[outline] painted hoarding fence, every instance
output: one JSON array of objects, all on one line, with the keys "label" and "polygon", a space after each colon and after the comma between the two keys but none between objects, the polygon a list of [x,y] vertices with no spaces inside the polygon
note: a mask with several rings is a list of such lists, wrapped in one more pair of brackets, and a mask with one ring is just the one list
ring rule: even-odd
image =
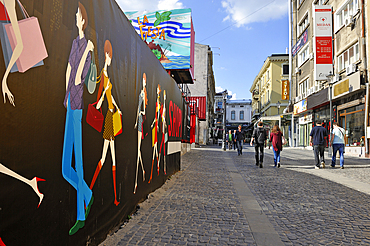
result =
[{"label": "painted hoarding fence", "polygon": [[[108,232],[121,224],[136,207],[148,194],[162,185],[168,176],[179,170],[183,122],[184,102],[177,86],[150,49],[142,41],[114,0],[49,1],[41,0],[0,0],[0,7],[4,12],[0,17],[7,27],[0,31],[3,59],[0,55],[0,70],[3,77],[1,89],[4,103],[0,104],[0,215],[0,245],[95,245],[105,238]],[[37,55],[28,54],[29,39],[33,41]],[[16,14],[29,12],[30,18],[25,14],[25,20]],[[7,46],[12,40],[16,40],[17,45]],[[16,64],[18,70],[10,72]],[[10,24],[14,33],[8,32]],[[152,170],[155,162],[156,172]]]},{"label": "painted hoarding fence", "polygon": [[130,20],[135,29],[140,36],[147,44],[160,61],[165,69],[190,69],[191,37],[192,34],[191,29],[191,9],[174,9],[176,10],[150,12],[148,13],[140,11],[134,12],[124,12]]}]

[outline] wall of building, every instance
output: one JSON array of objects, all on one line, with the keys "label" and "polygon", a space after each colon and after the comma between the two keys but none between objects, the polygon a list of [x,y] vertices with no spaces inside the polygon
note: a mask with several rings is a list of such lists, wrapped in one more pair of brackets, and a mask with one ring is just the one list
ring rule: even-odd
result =
[{"label": "wall of building", "polygon": [[[133,28],[114,0],[80,0],[86,9],[88,20],[85,37],[93,43],[98,76],[103,69],[106,55],[103,49],[108,39],[112,46],[112,58],[107,70],[112,95],[115,103],[122,113],[123,132],[115,137],[114,143],[102,138],[105,127],[99,132],[86,122],[90,105],[98,100],[98,84],[96,90],[91,94],[81,85],[83,110],[67,110],[63,104],[66,94],[66,78],[68,63],[73,64],[74,57],[70,57],[73,40],[77,37],[76,16],[79,1],[64,1],[22,0],[23,4],[30,15],[37,17],[48,55],[43,61],[43,65],[31,68],[23,73],[10,73],[6,81],[15,101],[15,107],[11,103],[12,99],[9,92],[5,95],[6,103],[0,103],[0,187],[1,206],[0,241],[8,245],[96,245],[104,239],[108,233],[120,225],[135,210],[138,203],[146,198],[148,194],[161,186],[169,176],[180,169],[181,140],[183,125],[183,101],[177,85]],[[158,118],[158,132],[152,130],[151,126],[156,117],[157,96],[166,112]],[[102,111],[107,129],[112,129],[109,119],[107,98],[102,103]],[[85,219],[84,226],[72,235],[68,234],[79,218]],[[1,57],[0,62],[0,71],[4,76],[6,65]],[[102,167],[94,185],[91,184],[98,166]],[[157,173],[157,159],[153,152],[160,156],[159,173]],[[90,63],[88,59],[82,64],[88,70]],[[111,134],[107,130],[104,135],[112,141]],[[82,141],[82,149],[77,149],[79,139]],[[78,126],[82,126],[82,134],[77,134]],[[74,161],[81,155],[83,163]],[[65,132],[74,132],[75,143],[73,137]],[[136,120],[142,115],[143,123]],[[146,73],[146,86],[142,83]],[[157,94],[157,87],[161,86],[161,92]],[[85,207],[90,209],[87,218]],[[36,41],[23,39],[24,43]],[[76,118],[74,122],[70,122],[71,117]],[[149,99],[141,101],[140,97]],[[164,142],[168,135],[168,143]],[[92,203],[91,192],[94,198]],[[162,127],[164,121],[166,128]]]}]

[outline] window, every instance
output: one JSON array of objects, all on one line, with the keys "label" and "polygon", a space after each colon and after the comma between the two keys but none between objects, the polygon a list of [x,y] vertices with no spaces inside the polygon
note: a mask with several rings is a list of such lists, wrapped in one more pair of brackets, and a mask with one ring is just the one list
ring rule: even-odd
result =
[{"label": "window", "polygon": [[267,78],[267,82],[270,78],[269,74],[270,76],[269,71],[270,70],[267,70],[266,74]]},{"label": "window", "polygon": [[235,111],[233,111],[235,110],[231,111],[231,120],[235,120]]},{"label": "window", "polygon": [[309,43],[307,43],[307,45],[303,48],[302,49],[298,55],[298,66],[301,66],[305,61],[309,59]]},{"label": "window", "polygon": [[341,55],[338,56],[338,71],[340,71],[350,65],[356,63],[359,59],[359,47],[358,43],[356,43],[348,49],[344,51]]},{"label": "window", "polygon": [[356,15],[359,10],[359,5],[358,0],[349,0],[339,8],[338,9],[335,14],[335,31],[338,31],[344,24],[345,26],[345,21],[346,19],[352,17],[352,19],[354,15]]},{"label": "window", "polygon": [[303,33],[304,29],[305,30],[309,23],[308,20],[308,13],[302,20],[299,24],[298,29],[298,31],[299,35]]},{"label": "window", "polygon": [[285,75],[288,75],[289,73],[289,66],[290,65],[286,64],[282,66],[283,73],[281,74]]},{"label": "window", "polygon": [[299,84],[299,95],[302,95],[303,98],[305,93],[306,93],[307,89],[309,89],[309,78],[308,78],[304,80]]},{"label": "window", "polygon": [[314,3],[317,5],[324,5],[327,0],[318,0]]},{"label": "window", "polygon": [[244,120],[244,111],[240,111],[240,120]]}]

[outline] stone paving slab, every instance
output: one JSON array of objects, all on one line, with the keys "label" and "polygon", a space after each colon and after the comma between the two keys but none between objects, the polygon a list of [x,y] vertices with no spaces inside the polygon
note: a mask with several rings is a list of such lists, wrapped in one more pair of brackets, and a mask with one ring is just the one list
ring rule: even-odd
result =
[{"label": "stone paving slab", "polygon": [[115,233],[107,238],[101,245],[265,245],[276,245],[280,242],[284,245],[370,245],[370,214],[369,195],[365,192],[346,186],[345,181],[356,186],[370,184],[370,160],[350,157],[345,159],[345,169],[328,169],[314,170],[312,151],[285,148],[282,153],[282,168],[273,168],[273,159],[272,150],[266,149],[264,168],[259,168],[254,165],[254,148],[245,146],[242,156],[237,156],[236,151],[223,151],[218,147],[196,148],[182,157],[182,170],[174,175],[164,185],[149,196],[132,220]]}]

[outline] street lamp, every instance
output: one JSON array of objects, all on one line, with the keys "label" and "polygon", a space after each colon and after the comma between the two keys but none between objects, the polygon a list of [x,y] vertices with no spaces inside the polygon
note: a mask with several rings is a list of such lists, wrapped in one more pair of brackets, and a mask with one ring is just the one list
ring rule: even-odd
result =
[{"label": "street lamp", "polygon": [[279,101],[277,101],[276,106],[277,104],[278,114],[279,116],[280,105],[281,107],[281,102]]},{"label": "street lamp", "polygon": [[227,91],[226,89],[223,93],[223,131],[224,129],[223,134],[223,150],[226,151],[226,101],[227,95]]},{"label": "street lamp", "polygon": [[[332,132],[333,128],[332,111],[332,88],[333,84],[332,79],[334,76],[334,75],[330,70],[328,75],[326,75],[328,83],[329,83],[329,100],[330,104],[329,106],[330,128],[330,135]],[[329,141],[329,155],[331,155],[331,145]]]}]

